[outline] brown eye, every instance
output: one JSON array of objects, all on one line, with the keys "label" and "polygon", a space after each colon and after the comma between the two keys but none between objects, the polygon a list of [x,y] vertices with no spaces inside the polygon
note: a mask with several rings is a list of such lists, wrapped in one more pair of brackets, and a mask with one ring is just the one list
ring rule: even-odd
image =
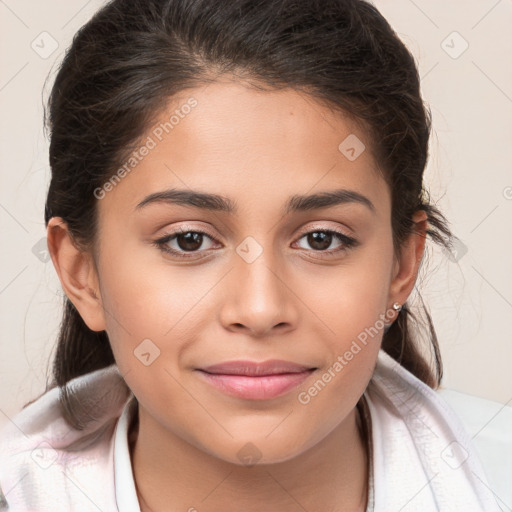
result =
[{"label": "brown eye", "polygon": [[316,250],[324,250],[328,249],[332,242],[333,235],[329,233],[325,232],[312,232],[307,235],[307,241],[310,246],[311,247]]},{"label": "brown eye", "polygon": [[179,248],[185,251],[194,251],[200,248],[203,242],[203,234],[196,232],[189,232],[177,235],[176,236],[177,244]]},{"label": "brown eye", "polygon": [[[332,230],[316,230],[305,233],[300,237],[299,241],[304,239],[308,247],[299,244],[299,247],[303,249],[312,249],[317,252],[333,253],[347,249],[355,245],[356,241],[352,238],[340,232]],[[334,241],[339,242],[335,247],[331,247]]]},{"label": "brown eye", "polygon": [[215,239],[210,235],[205,232],[181,229],[167,235],[155,241],[154,245],[162,251],[173,256],[185,258],[190,257],[204,256],[208,249],[213,248]]}]

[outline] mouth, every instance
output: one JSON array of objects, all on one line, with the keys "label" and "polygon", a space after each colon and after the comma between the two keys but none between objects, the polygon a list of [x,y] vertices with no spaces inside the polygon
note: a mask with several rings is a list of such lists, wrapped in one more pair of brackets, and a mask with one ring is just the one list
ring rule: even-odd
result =
[{"label": "mouth", "polygon": [[205,381],[217,389],[229,395],[248,400],[269,400],[285,394],[305,381],[317,368],[280,360],[273,360],[260,363],[249,361],[230,361],[198,369]]}]

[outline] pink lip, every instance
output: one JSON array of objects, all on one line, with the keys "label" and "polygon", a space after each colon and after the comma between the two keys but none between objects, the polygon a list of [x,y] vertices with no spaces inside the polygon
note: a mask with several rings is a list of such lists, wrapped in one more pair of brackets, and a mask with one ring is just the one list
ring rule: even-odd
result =
[{"label": "pink lip", "polygon": [[258,400],[267,400],[281,395],[302,383],[316,369],[281,360],[272,360],[260,363],[249,361],[231,361],[210,366],[200,369],[200,372],[209,383],[225,393],[245,399]]}]

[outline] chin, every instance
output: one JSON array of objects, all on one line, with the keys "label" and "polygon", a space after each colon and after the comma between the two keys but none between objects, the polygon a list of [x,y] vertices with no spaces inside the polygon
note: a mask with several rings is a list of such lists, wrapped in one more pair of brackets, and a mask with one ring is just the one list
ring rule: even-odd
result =
[{"label": "chin", "polygon": [[[266,465],[276,464],[288,461],[300,455],[310,447],[302,443],[300,435],[288,432],[284,435],[276,435],[272,440],[273,433],[268,437],[261,434],[251,437],[247,435],[234,436],[229,442],[220,446],[218,444],[214,447],[203,446],[203,449],[215,457],[231,464],[248,467]],[[314,446],[313,441],[310,446]]]}]

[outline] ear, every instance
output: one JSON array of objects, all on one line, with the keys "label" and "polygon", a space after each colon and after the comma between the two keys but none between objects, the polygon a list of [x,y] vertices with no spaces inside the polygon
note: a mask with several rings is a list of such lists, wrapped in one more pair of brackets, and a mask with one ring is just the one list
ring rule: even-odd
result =
[{"label": "ear", "polygon": [[87,326],[94,331],[101,331],[106,329],[105,317],[99,290],[99,280],[92,255],[88,252],[83,251],[78,248],[66,224],[61,217],[53,217],[48,221],[47,232],[47,242],[50,255],[62,286],[68,298],[74,305]]},{"label": "ear", "polygon": [[420,210],[415,213],[413,217],[413,227],[412,232],[404,242],[401,247],[398,259],[395,262],[389,294],[389,304],[395,303],[404,304],[414,287],[425,249],[426,233],[428,225],[426,212]]}]

